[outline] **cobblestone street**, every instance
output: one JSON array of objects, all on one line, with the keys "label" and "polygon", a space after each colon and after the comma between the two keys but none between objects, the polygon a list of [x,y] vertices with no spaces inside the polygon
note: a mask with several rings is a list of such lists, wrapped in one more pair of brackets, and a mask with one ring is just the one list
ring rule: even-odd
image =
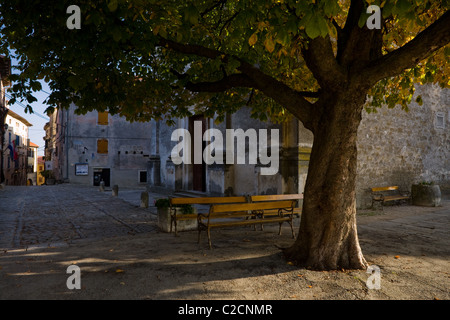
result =
[{"label": "cobblestone street", "polygon": [[[369,265],[380,267],[381,285],[379,290],[368,289],[366,282],[369,276],[366,270],[315,271],[299,267],[284,258],[280,249],[290,246],[294,241],[288,231],[278,235],[278,225],[267,225],[263,231],[245,227],[213,230],[214,248],[210,250],[206,241],[197,242],[197,231],[182,232],[178,237],[158,230],[156,207],[140,208],[140,194],[144,189],[120,189],[118,197],[112,196],[110,189],[100,193],[99,188],[63,184],[51,186],[29,187],[8,187],[0,191],[0,299],[101,299],[230,300],[242,299],[247,300],[352,300],[433,299],[446,300],[450,299],[449,250],[450,201],[447,194],[440,207],[423,207],[408,205],[387,206],[382,210],[367,210],[358,212],[358,233],[362,250]],[[66,283],[68,279],[67,267],[77,265],[81,271],[81,289],[71,290]],[[164,195],[149,193],[149,204]],[[298,231],[299,219],[294,220]]]},{"label": "cobblestone street", "polygon": [[51,246],[63,244],[68,244],[81,240],[89,240],[149,232],[155,229],[156,213],[154,207],[146,209],[139,207],[140,190],[121,190],[118,197],[113,197],[110,191],[100,192],[98,188],[63,184],[54,186],[18,187],[9,187],[0,193],[0,248],[23,248],[29,246]]}]

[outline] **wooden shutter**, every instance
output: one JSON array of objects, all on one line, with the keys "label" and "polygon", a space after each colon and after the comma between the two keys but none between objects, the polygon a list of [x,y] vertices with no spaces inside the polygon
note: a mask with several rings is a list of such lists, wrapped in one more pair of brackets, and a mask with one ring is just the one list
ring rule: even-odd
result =
[{"label": "wooden shutter", "polygon": [[97,153],[103,154],[107,154],[108,152],[108,140],[106,139],[101,139],[97,140]]},{"label": "wooden shutter", "polygon": [[98,124],[101,125],[108,125],[108,112],[106,111],[104,112],[98,112]]}]

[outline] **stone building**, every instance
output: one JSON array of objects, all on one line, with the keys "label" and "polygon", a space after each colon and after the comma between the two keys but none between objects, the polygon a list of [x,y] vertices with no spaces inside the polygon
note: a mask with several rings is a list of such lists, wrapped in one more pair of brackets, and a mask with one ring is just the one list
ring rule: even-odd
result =
[{"label": "stone building", "polygon": [[8,78],[11,72],[11,61],[4,56],[0,55],[0,184],[5,183],[4,164],[5,158],[6,160],[5,140],[6,129],[5,120],[8,111],[6,97],[5,93],[6,87],[10,85]]},{"label": "stone building", "polygon": [[[168,127],[164,123],[152,122],[150,153],[148,165],[148,183],[150,189],[172,191],[196,191],[211,195],[231,195],[292,193],[303,192],[306,179],[310,153],[313,142],[313,134],[299,122],[294,120],[283,124],[263,123],[251,118],[248,110],[244,108],[229,116],[223,124],[215,125],[213,119],[193,118],[178,119],[176,127]],[[364,208],[371,205],[371,187],[398,185],[403,190],[409,191],[413,182],[430,181],[445,185],[450,183],[450,107],[449,90],[429,85],[417,87],[417,94],[422,94],[423,106],[414,102],[409,105],[409,112],[404,111],[398,106],[392,109],[385,107],[381,108],[375,113],[364,112],[358,135],[357,207]],[[272,175],[262,175],[260,170],[266,166],[258,160],[255,164],[249,163],[249,140],[246,140],[246,164],[209,164],[184,163],[176,164],[171,157],[171,151],[183,138],[172,141],[171,136],[176,129],[185,129],[190,133],[191,153],[195,153],[193,143],[195,134],[194,125],[195,121],[201,121],[203,131],[214,128],[219,130],[224,138],[226,129],[279,129],[279,171]],[[211,141],[207,139],[197,153],[203,151]]]},{"label": "stone building", "polygon": [[151,123],[132,123],[117,115],[111,115],[106,112],[89,112],[84,115],[75,115],[76,106],[72,104],[69,109],[57,109],[50,115],[50,121],[46,125],[46,148],[45,155],[46,165],[50,162],[55,179],[60,182],[67,182],[92,186],[98,186],[103,179],[105,186],[119,185],[121,187],[129,187],[146,186],[147,176],[147,162],[149,158],[149,147],[151,127]]},{"label": "stone building", "polygon": [[43,170],[44,172],[45,166],[45,157],[43,156],[39,156],[37,160],[37,185],[39,186],[44,184],[45,183],[45,179],[42,175]]},{"label": "stone building", "polygon": [[[227,195],[293,193],[300,192],[304,184],[299,184],[299,178],[304,179],[305,172],[301,171],[298,160],[299,146],[299,135],[311,135],[304,129],[298,130],[299,126],[298,121],[293,120],[283,124],[267,123],[252,119],[248,108],[243,108],[233,114],[227,116],[225,121],[219,124],[215,124],[213,119],[207,119],[200,116],[178,119],[176,126],[168,126],[163,122],[152,121],[152,128],[150,149],[151,153],[148,169],[148,183],[150,189],[162,191],[194,191],[211,195]],[[190,154],[181,163],[174,161],[172,152],[180,142],[185,144],[183,150],[178,153],[186,157],[185,151]],[[205,153],[213,155],[214,161],[205,161]],[[180,129],[185,130],[182,136],[173,135]],[[303,149],[310,150],[311,144],[306,142]],[[226,134],[231,131],[233,135],[232,139]],[[226,148],[227,143],[231,143],[233,147]],[[239,146],[246,146],[242,150]],[[231,152],[235,153],[230,157]],[[195,161],[196,156],[199,161]]]},{"label": "stone building", "polygon": [[444,187],[450,184],[450,89],[441,89],[438,85],[416,86],[416,92],[422,96],[423,102],[421,106],[414,102],[409,105],[409,112],[404,111],[398,106],[392,109],[385,107],[381,108],[375,113],[363,113],[363,117],[358,134],[358,172],[357,187],[358,207],[366,207],[371,205],[370,187],[398,185],[401,190],[410,191],[412,184],[423,182],[431,182],[442,185]]},{"label": "stone building", "polygon": [[7,108],[7,112],[4,125],[6,129],[5,132],[5,136],[3,154],[3,170],[5,177],[5,185],[27,185],[28,158],[29,136],[28,128],[32,126],[26,119]]},{"label": "stone building", "polygon": [[29,143],[28,150],[28,158],[27,177],[27,185],[37,185],[38,159],[38,145],[30,141]]}]

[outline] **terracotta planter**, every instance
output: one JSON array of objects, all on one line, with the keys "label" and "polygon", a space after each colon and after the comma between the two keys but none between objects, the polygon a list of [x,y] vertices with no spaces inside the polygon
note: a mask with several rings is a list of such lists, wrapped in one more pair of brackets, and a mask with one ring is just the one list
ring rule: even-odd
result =
[{"label": "terracotta planter", "polygon": [[413,205],[422,206],[435,207],[440,205],[441,199],[441,193],[439,185],[426,185],[419,184],[415,185],[412,185],[411,191],[412,203]]}]

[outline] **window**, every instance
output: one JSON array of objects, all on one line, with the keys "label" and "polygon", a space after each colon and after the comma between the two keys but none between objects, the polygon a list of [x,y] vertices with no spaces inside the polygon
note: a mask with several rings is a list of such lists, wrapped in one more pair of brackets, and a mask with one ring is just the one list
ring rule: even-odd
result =
[{"label": "window", "polygon": [[108,152],[108,140],[106,139],[101,139],[97,140],[97,153],[103,154],[107,154]]},{"label": "window", "polygon": [[98,112],[98,124],[101,125],[108,125],[108,113],[107,111],[105,112]]},{"label": "window", "polygon": [[441,112],[436,112],[435,121],[435,128],[440,128],[445,129],[445,114]]},{"label": "window", "polygon": [[139,173],[139,183],[146,183],[147,181],[147,171],[145,170],[140,170]]}]

